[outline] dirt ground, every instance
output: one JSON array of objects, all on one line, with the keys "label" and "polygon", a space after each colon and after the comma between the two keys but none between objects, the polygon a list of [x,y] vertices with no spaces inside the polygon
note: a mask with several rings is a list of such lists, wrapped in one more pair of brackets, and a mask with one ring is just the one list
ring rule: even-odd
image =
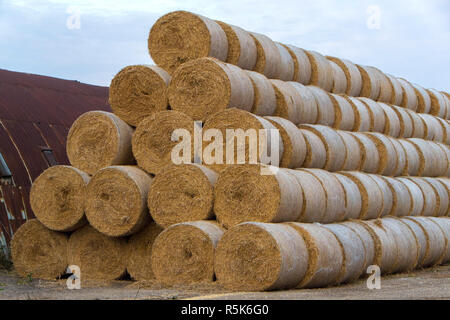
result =
[{"label": "dirt ground", "polygon": [[445,265],[412,273],[383,276],[381,280],[381,289],[369,290],[366,285],[366,280],[360,280],[354,283],[337,287],[317,289],[309,289],[254,293],[248,292],[231,292],[222,288],[217,283],[191,286],[163,287],[157,283],[149,282],[118,281],[106,282],[82,282],[81,290],[69,290],[66,286],[66,280],[46,281],[28,278],[22,278],[16,275],[14,271],[0,270],[0,300],[23,299],[43,300],[54,299],[88,299],[92,300],[103,299],[192,299],[247,300],[280,299],[286,300],[301,299],[305,300],[324,299],[439,299],[450,300],[450,265]]}]

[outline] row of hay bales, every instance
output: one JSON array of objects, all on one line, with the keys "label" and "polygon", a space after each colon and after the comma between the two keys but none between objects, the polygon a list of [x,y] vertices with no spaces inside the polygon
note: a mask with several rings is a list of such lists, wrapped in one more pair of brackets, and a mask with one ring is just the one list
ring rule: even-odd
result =
[{"label": "row of hay bales", "polygon": [[[265,35],[245,31],[241,28],[185,11],[176,11],[162,16],[151,28],[148,40],[149,52],[153,60],[170,74],[179,73],[178,67],[197,58],[212,57],[247,70],[252,70],[266,76],[271,79],[278,79],[286,81],[293,81],[307,85],[315,85],[327,91],[340,94],[345,93],[352,96],[360,96],[383,102],[390,103],[423,113],[428,113],[446,119],[450,119],[450,94],[432,89],[425,89],[419,85],[412,84],[406,80],[386,74],[374,67],[358,65],[348,60],[325,56],[317,52],[303,49],[294,46],[275,42]],[[207,75],[213,71],[214,66],[206,71],[204,81],[208,82]],[[230,76],[234,68],[230,68]]]},{"label": "row of hay bales", "polygon": [[120,71],[111,82],[110,93],[110,103],[115,114],[130,125],[136,127],[144,119],[168,108],[181,112],[194,120],[205,122],[214,115],[228,108],[238,108],[260,116],[276,116],[284,118],[296,124],[320,124],[347,131],[363,131],[384,133],[397,138],[421,138],[449,144],[450,136],[450,125],[448,121],[438,117],[366,98],[357,98],[342,94],[329,93],[319,87],[311,85],[305,86],[297,82],[268,79],[264,75],[251,71],[247,71],[212,58],[201,58],[186,63],[179,67],[172,78],[157,66],[129,66]]},{"label": "row of hay bales", "polygon": [[81,267],[81,279],[111,280],[123,277],[127,272],[136,279],[146,280],[154,279],[166,285],[217,281],[227,288],[235,290],[266,290],[322,287],[351,282],[370,273],[368,267],[373,265],[378,266],[383,274],[410,271],[416,268],[430,267],[450,261],[450,219],[431,217],[387,217],[370,221],[352,220],[337,224],[281,223],[276,224],[253,222],[242,223],[228,230],[211,221],[198,221],[175,224],[163,230],[154,224],[149,225],[145,231],[129,238],[116,238],[104,236],[88,224],[69,235],[47,229],[36,219],[29,220],[16,232],[11,248],[15,267],[19,274],[45,279],[54,279],[65,273],[67,266],[76,265]]}]

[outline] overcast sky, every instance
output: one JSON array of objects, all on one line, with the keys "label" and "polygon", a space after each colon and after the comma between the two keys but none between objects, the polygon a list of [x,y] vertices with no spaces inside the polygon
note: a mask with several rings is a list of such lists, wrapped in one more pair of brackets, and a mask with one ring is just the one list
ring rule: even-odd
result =
[{"label": "overcast sky", "polygon": [[348,59],[356,63],[375,66],[386,72],[409,80],[429,88],[450,91],[450,0],[442,0],[258,0],[83,0],[70,1],[58,0],[40,1],[36,0],[0,0],[0,68],[17,71],[46,75],[101,85],[109,85],[112,78],[122,67],[133,64],[152,63],[147,47],[148,33],[153,23],[163,14],[180,9],[187,10],[242,27],[247,30],[266,34],[274,40]]}]

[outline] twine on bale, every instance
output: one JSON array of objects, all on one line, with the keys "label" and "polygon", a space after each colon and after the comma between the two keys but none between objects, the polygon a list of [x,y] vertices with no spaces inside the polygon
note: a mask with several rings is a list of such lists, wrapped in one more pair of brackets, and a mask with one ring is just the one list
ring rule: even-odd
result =
[{"label": "twine on bale", "polygon": [[362,79],[361,74],[357,67],[351,61],[334,57],[327,56],[326,58],[331,61],[337,64],[343,71],[347,81],[345,94],[356,97],[360,95],[362,87]]},{"label": "twine on bale", "polygon": [[275,43],[268,37],[264,35],[257,33],[249,33],[255,42],[257,51],[257,57],[256,64],[253,70],[263,74],[270,79],[278,79],[281,73],[281,56],[279,51]]},{"label": "twine on bale", "polygon": [[404,79],[398,78],[398,80],[400,83],[402,87],[403,97],[401,106],[405,108],[407,108],[413,111],[417,111],[418,105],[418,100],[413,86],[408,81]]},{"label": "twine on bale", "polygon": [[333,69],[328,59],[327,59],[321,54],[317,52],[313,51],[305,51],[308,57],[309,61],[311,65],[311,75],[310,84],[319,87],[328,92],[332,91],[333,83]]},{"label": "twine on bale", "polygon": [[307,150],[305,159],[303,163],[303,167],[308,168],[324,168],[326,163],[327,155],[325,145],[319,137],[319,136],[309,130],[300,129],[305,139],[306,146],[306,150]]},{"label": "twine on bale", "polygon": [[332,93],[341,94],[345,93],[347,89],[347,79],[345,74],[342,68],[334,62],[333,61],[329,61],[333,71],[333,86],[331,91]]},{"label": "twine on bale", "polygon": [[285,45],[283,44],[291,55],[294,62],[294,75],[293,80],[304,85],[310,84],[312,68],[311,69],[311,64],[305,50],[291,45]]},{"label": "twine on bale", "polygon": [[257,115],[264,116],[269,116],[274,114],[276,110],[277,106],[277,100],[275,91],[273,86],[271,82],[263,75],[259,73],[251,71],[246,71],[253,85],[254,93],[254,99],[253,106],[251,112]]},{"label": "twine on bale", "polygon": [[380,88],[381,82],[380,75],[380,71],[373,67],[366,66],[356,65],[361,75],[362,79],[362,86],[360,96],[369,98],[373,100],[377,100],[380,94]]},{"label": "twine on bale", "polygon": [[277,78],[284,81],[292,81],[294,80],[294,76],[295,70],[294,61],[291,55],[285,46],[280,43],[275,43],[276,46],[280,54],[280,72],[278,77]]}]

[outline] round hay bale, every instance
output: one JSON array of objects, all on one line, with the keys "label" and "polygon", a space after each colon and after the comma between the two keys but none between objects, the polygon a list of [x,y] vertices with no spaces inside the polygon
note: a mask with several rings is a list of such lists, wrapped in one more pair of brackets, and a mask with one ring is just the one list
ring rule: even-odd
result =
[{"label": "round hay bale", "polygon": [[407,215],[408,216],[422,216],[425,208],[425,201],[424,196],[422,191],[418,186],[417,184],[407,178],[400,177],[395,179],[403,183],[406,187],[407,188],[412,200],[412,205],[410,211]]},{"label": "round hay bale", "polygon": [[182,64],[191,60],[208,56],[216,58],[225,62],[228,54],[228,43],[226,34],[220,26],[214,21],[203,16],[184,11],[174,11],[159,18],[151,28],[148,39],[148,50],[154,62],[172,74]]},{"label": "round hay bale", "polygon": [[346,155],[345,143],[337,131],[330,128],[326,126],[318,125],[301,125],[300,128],[306,130],[310,130],[320,138],[325,146],[326,152],[326,160],[324,168],[329,171],[337,171],[341,170],[344,166]]},{"label": "round hay bale", "polygon": [[436,195],[436,210],[433,216],[437,216],[438,217],[447,215],[449,211],[449,194],[444,184],[440,182],[436,179],[425,177],[421,179],[425,181],[429,184],[430,184],[434,191]]},{"label": "round hay bale", "polygon": [[346,89],[345,93],[351,96],[355,97],[360,96],[361,91],[362,87],[362,79],[361,74],[355,64],[348,60],[327,56],[326,58],[331,61],[337,64],[343,71],[346,78]]},{"label": "round hay bale", "polygon": [[325,168],[325,164],[327,159],[327,154],[326,150],[325,145],[322,141],[318,135],[309,130],[304,130],[300,129],[305,139],[306,146],[306,150],[307,150],[305,159],[303,163],[303,167],[308,168],[321,168],[321,169]]},{"label": "round hay bale", "polygon": [[362,80],[362,88],[360,94],[360,96],[369,98],[373,100],[377,100],[380,95],[381,83],[380,71],[373,67],[367,66],[356,65],[361,74]]},{"label": "round hay bale", "polygon": [[31,277],[40,279],[55,280],[65,273],[67,265],[67,248],[68,238],[66,234],[56,232],[48,229],[36,219],[30,219],[23,224],[15,233],[10,243],[11,255],[15,270],[22,277]]},{"label": "round hay bale", "polygon": [[292,45],[284,45],[291,55],[294,62],[294,81],[306,85],[310,84],[312,68],[311,69],[311,64],[305,50],[299,48]]},{"label": "round hay bale", "polygon": [[378,152],[378,149],[373,140],[368,137],[365,133],[352,132],[351,135],[355,138],[358,143],[360,151],[361,160],[360,161],[360,170],[367,173],[374,173],[378,172],[379,165],[380,161],[380,156]]},{"label": "round hay bale", "polygon": [[372,126],[374,121],[371,118],[371,114],[368,109],[367,105],[362,102],[356,98],[347,96],[343,96],[350,104],[353,110],[354,118],[354,126],[353,131],[362,132],[368,132],[373,131],[371,126]]},{"label": "round hay bale", "polygon": [[399,141],[398,139],[390,139],[394,147],[397,157],[397,165],[396,169],[393,174],[393,176],[399,176],[404,174],[404,173],[407,169],[407,154],[403,146]]},{"label": "round hay bale", "polygon": [[317,117],[316,124],[320,124],[332,127],[335,125],[336,117],[334,106],[330,96],[327,92],[322,89],[318,87],[312,86],[307,87],[314,96],[316,100],[317,108],[318,112]]},{"label": "round hay bale", "polygon": [[236,165],[228,168],[221,172],[214,188],[214,211],[217,218],[224,227],[227,228],[246,221],[271,222],[298,221],[303,208],[302,190],[295,177],[290,174],[288,170],[282,169],[277,170],[275,174],[269,175],[260,174],[262,167],[258,165]]},{"label": "round hay bale", "polygon": [[390,177],[381,177],[386,182],[392,193],[392,208],[388,215],[399,217],[407,216],[411,212],[413,204],[412,203],[413,200],[409,191],[405,184],[397,179]]},{"label": "round hay bale", "polygon": [[255,42],[248,32],[243,29],[242,28],[219,21],[214,21],[221,27],[225,34],[227,38],[228,46],[228,52],[226,62],[236,65],[243,69],[252,70],[255,66],[257,58],[257,51]]},{"label": "round hay bale", "polygon": [[441,93],[443,97],[446,102],[446,107],[445,118],[443,119],[450,119],[450,94],[445,92],[439,92]]},{"label": "round hay bale", "polygon": [[342,68],[334,62],[330,60],[329,62],[332,68],[333,72],[333,84],[331,92],[339,94],[342,94],[346,92],[347,88],[347,79],[345,74]]},{"label": "round hay bale", "polygon": [[134,65],[123,68],[119,73],[115,75],[111,82],[109,92],[109,103],[114,113],[119,117],[130,125],[136,127],[140,121],[156,112],[165,111],[168,107],[167,87],[171,79],[170,75],[163,69],[157,66],[145,65]]},{"label": "round hay bale", "polygon": [[335,235],[329,230],[323,226],[318,224],[289,223],[289,225],[296,229],[305,241],[309,257],[309,264],[305,275],[302,280],[298,285],[299,288],[315,288],[335,284],[339,277],[344,263],[344,254]]},{"label": "round hay bale", "polygon": [[436,154],[438,154],[438,162],[439,160],[442,166],[442,171],[445,166],[444,161],[447,160],[447,163],[445,173],[441,174],[444,176],[450,177],[450,148],[448,145],[441,143],[437,142],[433,144],[433,146],[436,150]]},{"label": "round hay bale", "polygon": [[342,250],[343,254],[343,263],[341,267],[341,271],[336,283],[348,283],[356,280],[361,276],[364,271],[365,259],[366,261],[364,244],[363,242],[357,233],[347,226],[338,224],[323,225],[335,235]]},{"label": "round hay bale", "polygon": [[403,101],[403,90],[401,84],[396,77],[393,76],[388,74],[385,74],[392,87],[392,91],[393,95],[392,95],[390,103],[397,106],[401,106]]},{"label": "round hay bale", "polygon": [[418,104],[417,107],[416,112],[421,113],[426,113],[426,114],[430,113],[431,109],[431,98],[427,91],[422,86],[415,84],[411,84],[415,92],[417,99]]},{"label": "round hay bale", "polygon": [[163,228],[154,223],[151,223],[140,232],[130,237],[127,243],[127,264],[126,262],[127,271],[134,280],[151,280],[155,278],[155,276],[152,270],[152,262],[151,257],[153,244],[156,238],[163,230]]},{"label": "round hay bale", "polygon": [[329,94],[335,110],[335,114],[336,118],[334,124],[334,128],[349,131],[353,131],[355,127],[355,114],[351,104],[347,100],[341,96],[334,94]]},{"label": "round hay bale", "polygon": [[424,208],[420,216],[436,216],[439,210],[438,203],[438,196],[435,191],[429,183],[425,180],[420,177],[409,177],[408,179],[415,183],[419,187],[422,192],[424,200]]},{"label": "round hay bale", "polygon": [[344,189],[346,214],[345,219],[357,219],[361,216],[362,204],[362,200],[360,192],[358,187],[356,183],[346,176],[336,173],[335,176],[339,181]]},{"label": "round hay bale", "polygon": [[419,174],[420,158],[419,152],[417,150],[413,144],[407,140],[401,139],[395,140],[400,143],[402,146],[405,152],[406,156],[406,165],[402,174],[405,175],[416,176]]},{"label": "round hay bale", "polygon": [[298,124],[302,122],[302,98],[295,88],[289,82],[285,82],[280,80],[275,80],[271,79],[273,80],[269,80],[272,84],[274,88],[276,95],[276,99],[277,107],[274,115],[287,119],[293,123]]},{"label": "round hay bale", "polygon": [[446,246],[446,252],[444,256],[440,259],[439,263],[445,263],[449,261],[450,261],[450,219],[446,217],[445,218],[441,218],[429,217],[428,219],[432,220],[434,222],[438,225],[439,225],[444,234],[446,241],[447,245]]},{"label": "round hay bale", "polygon": [[[193,145],[194,141],[194,120],[183,113],[171,110],[167,110],[153,115],[144,119],[137,127],[132,139],[132,148],[133,154],[137,161],[139,167],[152,174],[157,174],[167,165],[172,163],[172,149],[180,142],[172,140],[172,135],[176,129],[182,129],[187,130],[190,134],[190,144]],[[187,157],[193,162],[193,153]]]},{"label": "round hay bale", "polygon": [[423,139],[431,141],[434,140],[435,132],[435,128],[431,125],[433,124],[433,120],[430,120],[432,116],[424,114],[417,114],[418,117],[422,120],[424,127],[424,132]]},{"label": "round hay bale", "polygon": [[150,217],[147,207],[147,201],[148,193],[152,179],[147,173],[137,167],[129,166],[111,166],[100,170],[93,176],[87,187],[86,194],[86,216],[90,224],[97,230],[106,235],[114,237],[127,236],[138,232],[150,222]]},{"label": "round hay bale", "polygon": [[281,72],[281,64],[282,64],[280,52],[277,47],[275,43],[268,37],[264,35],[257,33],[250,33],[255,42],[257,50],[257,60],[255,66],[253,70],[254,71],[264,74],[267,78],[272,79],[279,79]]},{"label": "round hay bale", "polygon": [[379,156],[379,164],[378,171],[375,173],[391,176],[396,172],[397,164],[397,154],[393,144],[392,145],[391,139],[382,134],[378,133],[364,133],[370,139],[371,139],[377,148]]},{"label": "round hay bale", "polygon": [[358,187],[361,197],[362,205],[361,214],[357,219],[374,219],[379,217],[383,210],[383,193],[378,185],[371,176],[363,173],[357,172],[339,172],[352,180]]},{"label": "round hay bale", "polygon": [[273,86],[271,82],[263,75],[259,73],[252,71],[246,71],[253,85],[254,93],[254,99],[253,106],[251,112],[257,115],[263,116],[272,115],[276,112],[277,104],[276,94]]},{"label": "round hay bale", "polygon": [[364,246],[365,258],[363,269],[363,275],[369,266],[373,265],[375,256],[375,242],[373,238],[370,233],[364,225],[355,221],[346,221],[338,224],[343,225],[352,230],[358,235],[362,242]]},{"label": "round hay bale", "polygon": [[301,118],[300,123],[314,124],[318,122],[319,112],[318,106],[314,95],[309,88],[299,83],[295,82],[289,82],[290,85],[294,87],[297,92],[300,96],[300,100],[296,102],[301,104],[300,113],[301,111]]},{"label": "round hay bale", "polygon": [[213,189],[218,177],[217,173],[203,166],[196,164],[187,164],[183,165],[169,165],[154,178],[150,187],[147,204],[153,219],[157,224],[165,228],[173,224],[191,221],[208,220],[213,218],[214,191]]},{"label": "round hay bale", "polygon": [[414,221],[407,218],[401,218],[400,221],[405,224],[410,228],[413,233],[415,238],[416,238],[418,247],[418,256],[417,265],[416,267],[418,268],[423,266],[423,262],[426,257],[429,247],[428,236],[423,228],[419,224]]},{"label": "round hay bale", "polygon": [[152,269],[157,280],[166,285],[179,284],[187,284],[203,282],[212,282],[214,279],[214,259],[215,249],[224,232],[224,231],[216,222],[208,221],[197,221],[193,222],[187,222],[173,225],[161,232],[155,240],[153,244],[151,257],[152,263]]},{"label": "round hay bale", "polygon": [[388,184],[383,178],[382,176],[371,174],[370,176],[375,182],[379,188],[381,192],[383,200],[382,201],[383,207],[379,217],[384,217],[392,214],[394,200],[394,196],[392,191]]},{"label": "round hay bale", "polygon": [[413,111],[417,111],[418,107],[418,99],[415,92],[414,88],[411,84],[411,83],[404,79],[400,78],[397,79],[400,83],[402,87],[403,97],[401,106],[405,108],[407,108]]},{"label": "round hay bale", "polygon": [[412,137],[414,128],[413,129],[413,124],[412,119],[406,110],[410,111],[407,109],[395,106],[391,106],[391,107],[397,115],[398,118],[400,122],[400,131],[397,137],[408,138]]},{"label": "round hay bale", "polygon": [[66,145],[68,159],[71,165],[91,175],[101,169],[110,165],[133,164],[134,160],[132,154],[131,141],[133,133],[133,129],[117,116],[111,113],[102,111],[91,111],[81,115],[72,125],[68,133]]},{"label": "round hay bale", "polygon": [[291,168],[299,168],[302,166],[305,159],[307,150],[306,145],[305,139],[301,131],[291,122],[285,119],[277,117],[265,117],[279,130],[283,144],[283,155],[280,162],[280,167]]},{"label": "round hay bale", "polygon": [[82,278],[90,280],[113,280],[118,279],[126,274],[127,254],[127,242],[125,238],[117,238],[109,237],[99,232],[89,225],[87,225],[82,228],[74,232],[69,238],[67,251],[68,259],[68,264],[79,266]]},{"label": "round hay bale", "polygon": [[438,117],[435,118],[439,121],[443,129],[443,138],[441,142],[447,144],[445,145],[450,145],[450,123],[447,121]]},{"label": "round hay bale", "polygon": [[306,51],[309,60],[311,65],[311,77],[310,84],[319,87],[328,92],[331,92],[333,85],[333,70],[331,65],[329,61],[321,54],[317,52],[313,51]]},{"label": "round hay bale", "polygon": [[306,244],[302,237],[295,229],[288,225],[278,224],[269,224],[249,222],[238,225],[227,231],[217,245],[215,257],[215,271],[219,283],[230,289],[250,291],[258,291],[295,288],[303,278],[308,267],[309,258]]},{"label": "round hay bale", "polygon": [[424,120],[420,115],[415,112],[405,109],[405,110],[409,115],[411,118],[413,126],[413,132],[411,136],[411,137],[424,139],[426,136],[427,130],[426,125]]},{"label": "round hay bale", "polygon": [[[431,177],[444,175],[447,169],[447,165],[448,165],[444,150],[440,149],[437,145],[432,142],[427,141],[420,139],[414,138],[406,139],[413,144],[419,154],[420,162],[418,173],[419,176],[426,176]],[[441,153],[441,158],[436,158],[440,155],[438,154]]]},{"label": "round hay bale", "polygon": [[378,105],[382,108],[384,112],[386,117],[385,128],[383,133],[392,137],[396,138],[400,137],[401,129],[401,121],[397,114],[392,106],[379,102]]},{"label": "round hay bale", "polygon": [[238,67],[231,64],[227,64],[212,58],[201,58],[185,63],[177,69],[173,76],[168,89],[168,95],[171,108],[184,113],[196,120],[203,121],[209,116],[226,109],[234,107],[248,111],[252,110],[254,99],[253,85],[247,73]]},{"label": "round hay bale", "polygon": [[386,115],[382,107],[376,102],[370,99],[366,98],[356,98],[365,104],[366,105],[371,116],[370,118],[371,120],[371,131],[375,132],[384,133],[385,131],[387,119]]},{"label": "round hay bale", "polygon": [[55,231],[62,231],[66,232],[75,230],[82,226],[87,222],[84,212],[84,203],[86,187],[89,182],[90,178],[88,174],[71,166],[58,165],[47,169],[34,180],[30,193],[30,203],[34,214],[38,220],[48,228]]},{"label": "round hay bale", "polygon": [[431,101],[431,105],[430,114],[445,119],[447,118],[447,110],[446,101],[443,94],[442,94],[438,91],[434,89],[426,89],[427,93],[430,95]]},{"label": "round hay bale", "polygon": [[291,55],[285,46],[280,43],[275,43],[276,46],[280,54],[280,72],[278,78],[279,79],[285,81],[292,81],[294,80],[294,76],[295,70],[294,61]]},{"label": "round hay bale", "polygon": [[344,142],[346,151],[346,156],[344,165],[342,170],[347,171],[359,171],[361,167],[361,161],[363,156],[361,151],[360,144],[356,137],[350,133],[345,131],[336,131],[341,137]]},{"label": "round hay bale", "polygon": [[426,140],[430,140],[440,142],[445,142],[445,129],[441,123],[438,119],[439,118],[426,114],[420,114],[419,116],[421,117],[424,122],[427,129],[427,131]]},{"label": "round hay bale", "polygon": [[393,100],[394,92],[394,90],[391,82],[387,76],[382,72],[380,70],[380,94],[377,100],[382,102],[389,103]]}]

